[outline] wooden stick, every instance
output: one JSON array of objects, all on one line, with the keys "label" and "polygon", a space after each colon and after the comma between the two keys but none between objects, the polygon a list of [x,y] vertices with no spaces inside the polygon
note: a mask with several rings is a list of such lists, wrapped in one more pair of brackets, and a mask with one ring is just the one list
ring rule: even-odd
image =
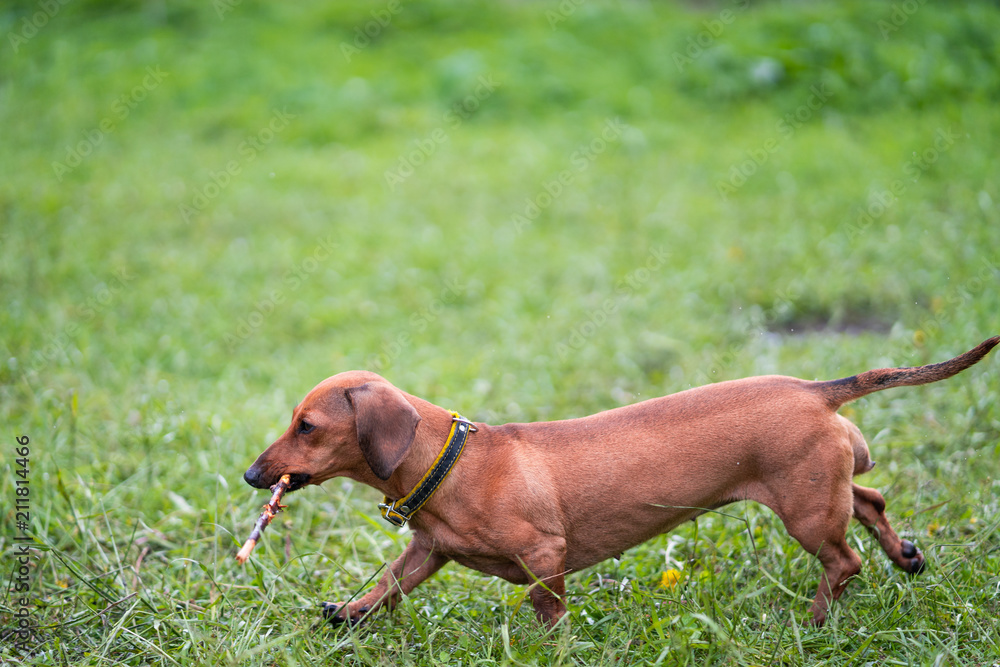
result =
[{"label": "wooden stick", "polygon": [[249,537],[235,557],[241,564],[245,564],[257,542],[261,537],[263,531],[280,510],[284,508],[280,503],[281,498],[290,486],[290,474],[284,474],[274,486],[270,487],[273,494],[269,502],[263,507],[263,511],[256,523]]}]

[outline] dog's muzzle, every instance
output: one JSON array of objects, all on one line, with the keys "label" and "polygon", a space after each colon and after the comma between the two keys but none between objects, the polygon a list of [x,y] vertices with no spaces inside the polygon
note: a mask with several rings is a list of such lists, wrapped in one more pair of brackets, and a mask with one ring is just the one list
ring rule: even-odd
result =
[{"label": "dog's muzzle", "polygon": [[[266,475],[254,466],[253,466],[245,472],[243,477],[246,483],[254,488],[267,489],[274,485],[283,473],[275,475]],[[289,492],[300,488],[309,482],[311,475],[304,473],[291,473],[290,478]]]}]

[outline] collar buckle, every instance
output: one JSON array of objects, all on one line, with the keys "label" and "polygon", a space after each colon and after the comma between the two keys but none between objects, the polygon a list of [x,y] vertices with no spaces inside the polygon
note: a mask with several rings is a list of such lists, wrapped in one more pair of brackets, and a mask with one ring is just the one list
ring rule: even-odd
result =
[{"label": "collar buckle", "polygon": [[467,419],[456,413],[454,413],[451,421],[467,425],[470,432],[477,432],[479,428],[475,426],[473,422]]},{"label": "collar buckle", "polygon": [[[383,518],[387,521],[398,527],[402,527],[406,525],[410,517],[399,510],[395,508],[396,501],[392,501],[387,503],[385,502],[379,504],[378,506],[381,510]],[[388,501],[389,498],[384,499]]]}]

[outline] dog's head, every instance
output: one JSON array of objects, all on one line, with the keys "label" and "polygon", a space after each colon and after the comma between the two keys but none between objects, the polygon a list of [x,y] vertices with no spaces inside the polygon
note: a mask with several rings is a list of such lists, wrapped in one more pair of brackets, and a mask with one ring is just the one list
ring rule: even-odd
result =
[{"label": "dog's head", "polygon": [[244,475],[245,482],[257,488],[267,488],[275,484],[283,474],[290,474],[292,491],[307,484],[318,484],[333,477],[346,476],[363,481],[373,475],[381,480],[387,480],[411,448],[421,417],[400,391],[376,374],[362,371],[351,371],[331,377],[317,385],[294,410],[290,427],[260,455]]}]

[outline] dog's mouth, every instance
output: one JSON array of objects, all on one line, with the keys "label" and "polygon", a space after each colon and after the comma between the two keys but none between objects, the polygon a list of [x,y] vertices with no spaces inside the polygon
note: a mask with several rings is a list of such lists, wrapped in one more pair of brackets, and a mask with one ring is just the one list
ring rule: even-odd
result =
[{"label": "dog's mouth", "polygon": [[292,473],[290,476],[290,484],[288,489],[288,493],[294,491],[308,484],[311,477],[311,475],[307,473]]},{"label": "dog's mouth", "polygon": [[[244,475],[244,479],[246,483],[255,488],[262,489],[269,489],[277,483],[280,478],[284,473],[280,473],[271,478],[269,474],[261,473],[257,468],[252,466]],[[312,475],[308,473],[288,473],[290,478],[290,483],[288,491],[294,491],[308,484],[312,478]]]}]

